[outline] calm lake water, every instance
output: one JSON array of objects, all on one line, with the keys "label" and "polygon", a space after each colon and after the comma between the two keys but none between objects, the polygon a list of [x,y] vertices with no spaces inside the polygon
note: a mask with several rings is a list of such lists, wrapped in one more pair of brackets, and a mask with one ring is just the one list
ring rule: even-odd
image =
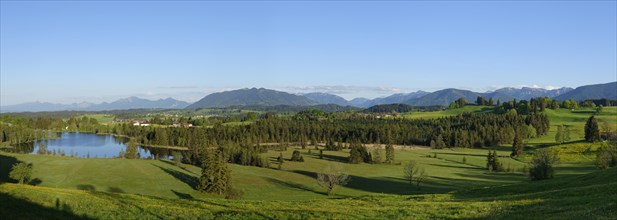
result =
[{"label": "calm lake water", "polygon": [[[72,155],[78,157],[107,158],[118,157],[121,151],[125,151],[128,138],[115,137],[111,135],[101,135],[88,133],[70,132],[60,133],[58,139],[50,140],[37,141],[33,143],[23,144],[14,149],[8,150],[17,153],[22,153],[37,154],[41,145],[44,144],[47,148],[47,152],[63,152],[67,156]],[[167,158],[173,153],[167,149],[153,148],[138,146],[139,155],[142,158],[158,157],[156,158],[165,157]]]}]

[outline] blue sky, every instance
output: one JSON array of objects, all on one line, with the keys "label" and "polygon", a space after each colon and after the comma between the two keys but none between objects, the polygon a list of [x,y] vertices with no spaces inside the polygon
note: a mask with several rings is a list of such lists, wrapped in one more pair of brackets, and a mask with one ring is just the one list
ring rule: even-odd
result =
[{"label": "blue sky", "polygon": [[97,102],[132,96],[151,98],[172,97],[192,102],[211,92],[249,87],[262,87],[294,92],[322,91],[335,93],[349,99],[361,96],[370,98],[395,93],[419,90],[432,91],[445,88],[457,88],[484,91],[504,86],[574,86],[617,81],[617,1],[512,1],[486,2],[445,1],[441,2],[412,1],[373,2],[369,1],[231,2],[98,1],[94,2],[59,1],[55,2],[37,1],[23,2],[1,1],[0,29],[0,105],[7,105],[35,101],[66,103],[86,101]]}]

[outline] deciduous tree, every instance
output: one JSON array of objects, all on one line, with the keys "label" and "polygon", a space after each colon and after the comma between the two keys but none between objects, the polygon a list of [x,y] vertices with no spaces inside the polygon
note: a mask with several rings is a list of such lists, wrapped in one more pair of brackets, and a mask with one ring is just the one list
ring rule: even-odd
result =
[{"label": "deciduous tree", "polygon": [[334,190],[339,186],[346,185],[350,180],[349,175],[343,172],[342,168],[339,166],[328,166],[325,170],[317,175],[317,182],[319,186],[323,187],[327,191],[328,195],[332,195]]},{"label": "deciduous tree", "polygon": [[18,181],[19,184],[23,184],[25,183],[31,178],[32,174],[32,164],[28,164],[23,162],[18,163],[14,164],[9,175],[10,178]]}]

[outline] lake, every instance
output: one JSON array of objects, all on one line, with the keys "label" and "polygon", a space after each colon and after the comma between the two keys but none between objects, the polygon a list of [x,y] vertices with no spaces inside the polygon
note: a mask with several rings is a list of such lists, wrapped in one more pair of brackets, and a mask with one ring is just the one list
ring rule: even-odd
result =
[{"label": "lake", "polygon": [[[32,143],[22,144],[13,149],[3,149],[6,151],[17,153],[23,153],[38,154],[41,145],[45,145],[47,149],[48,154],[54,152],[57,154],[63,153],[67,156],[101,158],[109,158],[118,157],[121,151],[125,151],[128,138],[116,137],[112,135],[102,135],[89,133],[69,132],[65,132],[63,133],[58,133],[59,138],[51,140],[46,140],[36,141]],[[166,149],[138,146],[138,150],[140,158],[169,158],[172,153],[172,150]]]}]

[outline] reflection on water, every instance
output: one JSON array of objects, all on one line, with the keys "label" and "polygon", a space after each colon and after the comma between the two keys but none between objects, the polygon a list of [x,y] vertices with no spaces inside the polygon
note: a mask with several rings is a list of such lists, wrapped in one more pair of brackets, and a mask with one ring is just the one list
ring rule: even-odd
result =
[{"label": "reflection on water", "polygon": [[[16,153],[35,154],[44,152],[45,150],[38,150],[42,145],[48,154],[50,153],[63,154],[69,156],[83,157],[106,158],[118,157],[121,152],[126,150],[126,145],[128,138],[115,137],[111,135],[101,135],[88,133],[70,132],[58,133],[59,139],[37,141],[19,145],[11,149],[2,149],[5,151]],[[140,158],[169,158],[172,154],[174,150],[147,147],[143,146],[138,146],[138,150]]]}]

